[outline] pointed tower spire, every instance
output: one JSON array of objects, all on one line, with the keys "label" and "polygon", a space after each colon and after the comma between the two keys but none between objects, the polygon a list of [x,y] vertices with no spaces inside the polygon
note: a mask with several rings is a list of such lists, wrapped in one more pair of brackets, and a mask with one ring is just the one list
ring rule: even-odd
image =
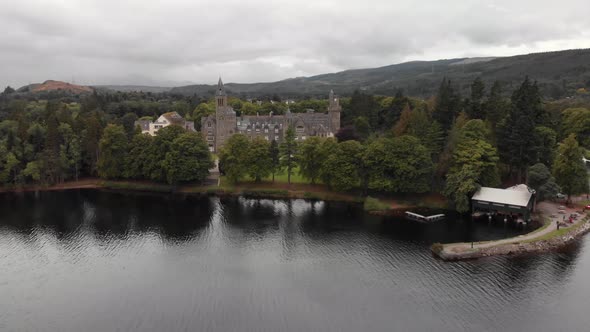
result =
[{"label": "pointed tower spire", "polygon": [[219,77],[217,93],[218,96],[225,96],[225,91],[223,83],[221,77]]}]

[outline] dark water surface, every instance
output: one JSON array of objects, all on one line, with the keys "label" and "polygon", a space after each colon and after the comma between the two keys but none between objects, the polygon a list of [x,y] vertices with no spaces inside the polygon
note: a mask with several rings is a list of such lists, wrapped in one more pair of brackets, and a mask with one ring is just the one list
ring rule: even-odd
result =
[{"label": "dark water surface", "polygon": [[0,331],[493,331],[590,331],[590,236],[562,252],[523,258],[502,257],[457,263],[445,263],[433,258],[428,250],[430,243],[489,239],[514,235],[516,231],[503,225],[450,221],[429,225],[365,215],[358,206],[324,202],[206,198],[112,193],[87,190],[81,191],[0,195]]}]

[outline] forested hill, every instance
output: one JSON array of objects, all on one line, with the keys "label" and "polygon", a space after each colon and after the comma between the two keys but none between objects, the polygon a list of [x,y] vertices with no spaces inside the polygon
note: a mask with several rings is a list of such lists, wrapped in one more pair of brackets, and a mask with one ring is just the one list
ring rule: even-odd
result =
[{"label": "forested hill", "polygon": [[[230,93],[248,98],[278,95],[284,98],[325,97],[331,88],[341,95],[349,95],[358,88],[372,94],[393,95],[399,89],[403,89],[406,95],[427,98],[435,94],[439,87],[443,77],[448,77],[463,95],[468,95],[470,85],[476,77],[480,77],[488,87],[495,81],[500,81],[506,87],[505,91],[510,92],[520,84],[525,76],[537,81],[544,96],[553,99],[563,98],[573,94],[579,88],[590,88],[590,49],[580,49],[496,58],[466,58],[432,61],[415,61],[376,68],[351,70],[335,73],[289,79],[268,83],[238,84],[233,83],[225,84]],[[188,95],[208,96],[214,93],[214,85],[192,85],[173,88],[170,92]]]}]

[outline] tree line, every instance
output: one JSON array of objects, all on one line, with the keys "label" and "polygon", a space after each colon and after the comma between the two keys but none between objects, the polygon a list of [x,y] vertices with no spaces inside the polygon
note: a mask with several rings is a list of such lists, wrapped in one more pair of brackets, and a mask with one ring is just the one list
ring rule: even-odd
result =
[{"label": "tree line", "polygon": [[[426,100],[411,98],[398,91],[395,96],[374,96],[357,91],[342,100],[342,129],[329,139],[313,137],[299,142],[290,128],[282,144],[234,135],[219,154],[222,170],[230,181],[237,182],[250,179],[258,182],[283,172],[289,179],[295,172],[312,183],[322,183],[337,191],[358,190],[362,192],[404,193],[441,192],[451,200],[459,212],[468,209],[470,195],[480,187],[527,183],[537,190],[539,197],[551,197],[560,190],[569,195],[587,191],[585,167],[581,158],[590,146],[590,102],[544,102],[536,82],[527,78],[507,97],[502,84],[498,81],[488,88],[478,79],[474,80],[466,97],[460,95],[451,81],[443,79],[436,96]],[[80,96],[58,96],[49,100],[20,96],[9,89],[0,95],[0,184],[13,185],[32,183],[56,183],[88,176],[98,176],[111,179],[137,179],[177,184],[205,179],[212,160],[199,134],[186,132],[173,126],[162,129],[156,137],[139,134],[134,126],[136,120],[143,117],[153,119],[164,111],[176,111],[200,125],[200,117],[213,113],[214,108],[210,100],[166,94],[134,93],[96,93]],[[285,112],[286,103],[246,101],[231,98],[239,112]],[[302,100],[288,106],[292,111],[303,111],[308,107],[324,112],[328,101]]]}]

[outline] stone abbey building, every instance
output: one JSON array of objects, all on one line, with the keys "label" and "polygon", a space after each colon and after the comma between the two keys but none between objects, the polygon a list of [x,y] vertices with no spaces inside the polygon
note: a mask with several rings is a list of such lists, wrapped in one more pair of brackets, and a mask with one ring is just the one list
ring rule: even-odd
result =
[{"label": "stone abbey building", "polygon": [[236,133],[241,133],[251,138],[262,137],[268,141],[277,140],[280,144],[288,127],[293,127],[296,135],[296,140],[301,141],[311,136],[332,137],[340,128],[340,114],[342,109],[332,90],[329,95],[329,104],[327,113],[317,113],[313,110],[308,110],[304,113],[293,113],[288,110],[284,115],[275,115],[271,114],[262,116],[258,115],[250,116],[236,116],[236,113],[228,103],[228,98],[220,77],[216,93],[216,114],[201,119],[201,132],[209,147],[212,152],[217,152],[229,137]]}]

